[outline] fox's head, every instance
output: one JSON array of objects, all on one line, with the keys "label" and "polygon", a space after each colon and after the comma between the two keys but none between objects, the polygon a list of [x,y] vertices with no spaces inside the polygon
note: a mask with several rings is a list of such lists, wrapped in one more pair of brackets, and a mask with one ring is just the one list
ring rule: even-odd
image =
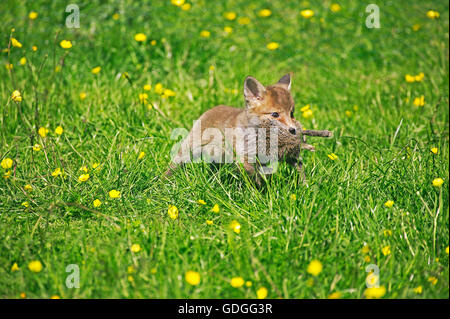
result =
[{"label": "fox's head", "polygon": [[273,127],[286,131],[294,135],[298,133],[299,123],[294,118],[294,101],[290,93],[291,81],[290,74],[285,74],[276,84],[265,87],[253,77],[249,76],[245,79],[244,86],[244,94],[247,113],[252,123],[256,126],[268,128]]}]

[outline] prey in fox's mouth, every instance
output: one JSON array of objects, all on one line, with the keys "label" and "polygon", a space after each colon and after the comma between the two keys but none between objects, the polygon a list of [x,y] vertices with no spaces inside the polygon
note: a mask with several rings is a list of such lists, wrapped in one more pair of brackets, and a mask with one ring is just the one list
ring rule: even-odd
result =
[{"label": "prey in fox's mouth", "polygon": [[261,174],[274,174],[278,161],[285,161],[299,170],[304,180],[303,162],[300,154],[303,149],[314,151],[314,147],[306,143],[306,135],[312,136],[329,137],[333,134],[328,131],[309,131],[303,130],[301,123],[294,118],[295,104],[291,94],[291,74],[287,74],[273,85],[265,86],[249,75],[244,82],[244,92],[245,108],[239,108],[223,105],[216,106],[203,113],[194,124],[191,130],[172,152],[172,160],[165,176],[169,176],[180,166],[189,162],[196,162],[200,160],[213,163],[241,163],[245,171],[252,176],[257,184],[261,185]]}]

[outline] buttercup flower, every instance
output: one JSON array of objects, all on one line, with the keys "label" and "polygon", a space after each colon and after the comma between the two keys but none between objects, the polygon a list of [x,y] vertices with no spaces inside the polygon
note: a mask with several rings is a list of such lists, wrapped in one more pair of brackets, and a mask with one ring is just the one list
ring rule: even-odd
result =
[{"label": "buttercup flower", "polygon": [[187,11],[191,9],[192,5],[190,3],[186,3],[182,5],[181,8],[183,11]]},{"label": "buttercup flower", "polygon": [[9,169],[11,168],[13,164],[13,160],[10,158],[4,158],[1,162],[0,164],[3,169]]},{"label": "buttercup flower", "polygon": [[93,206],[97,208],[98,207],[100,207],[102,203],[99,199],[95,199],[93,202]]},{"label": "buttercup flower", "polygon": [[389,208],[393,207],[394,203],[395,202],[391,200],[387,200],[389,201],[386,201],[384,205],[385,207]]},{"label": "buttercup flower", "polygon": [[143,87],[144,90],[149,91],[151,90],[151,85],[149,84],[145,84]]},{"label": "buttercup flower", "polygon": [[233,220],[230,224],[230,228],[237,234],[239,234],[241,229],[241,226],[239,222],[235,220]]},{"label": "buttercup flower", "polygon": [[252,282],[250,281],[246,281],[245,284],[246,287],[251,287],[252,286]]},{"label": "buttercup flower", "polygon": [[145,152],[140,152],[138,156],[138,158],[139,160],[145,157]]},{"label": "buttercup flower", "polygon": [[206,224],[209,225],[213,225],[213,221],[211,220],[206,220]]},{"label": "buttercup flower", "polygon": [[445,181],[441,178],[435,178],[432,182],[433,186],[436,187],[441,187],[444,182]]},{"label": "buttercup flower", "polygon": [[272,13],[271,10],[267,9],[263,9],[258,12],[258,16],[263,17],[267,17],[271,16]]},{"label": "buttercup flower", "polygon": [[206,205],[206,202],[204,200],[200,199],[196,202],[201,205]]},{"label": "buttercup flower", "polygon": [[33,187],[29,184],[28,184],[24,186],[24,189],[27,191],[32,191],[33,189]]},{"label": "buttercup flower", "polygon": [[137,33],[134,37],[135,41],[139,42],[143,42],[146,41],[147,38],[145,34],[141,33]]},{"label": "buttercup flower", "polygon": [[225,19],[232,21],[232,20],[236,19],[236,15],[237,16],[235,12],[225,12],[224,15]]},{"label": "buttercup flower", "polygon": [[436,285],[438,281],[438,279],[436,277],[432,276],[431,275],[428,279],[428,281],[434,285]]},{"label": "buttercup flower", "polygon": [[312,260],[308,266],[307,268],[307,272],[312,275],[314,276],[318,276],[322,270],[323,268],[322,263],[318,260]]},{"label": "buttercup flower", "polygon": [[390,246],[386,246],[382,248],[382,252],[384,256],[386,256],[392,253],[391,252]]},{"label": "buttercup flower", "polygon": [[22,101],[22,97],[20,92],[17,90],[16,90],[12,92],[11,99],[16,102],[20,102]]},{"label": "buttercup flower", "polygon": [[29,202],[27,201],[24,202],[23,201],[21,205],[27,208],[29,207]]},{"label": "buttercup flower", "polygon": [[97,74],[101,71],[101,67],[99,66],[95,67],[91,70],[92,75],[93,74]]},{"label": "buttercup flower", "polygon": [[243,286],[245,282],[243,278],[241,277],[233,277],[230,282],[231,286],[235,288],[239,288]]},{"label": "buttercup flower", "polygon": [[211,210],[211,211],[215,213],[219,213],[220,212],[220,208],[218,204],[215,204]]},{"label": "buttercup flower", "polygon": [[206,38],[210,37],[210,31],[204,30],[203,30],[200,32],[200,36],[204,38]]},{"label": "buttercup flower", "polygon": [[163,87],[161,83],[157,83],[154,88],[155,92],[155,93],[160,94],[164,93],[163,92]]},{"label": "buttercup flower", "polygon": [[268,293],[268,292],[267,288],[263,287],[260,287],[257,291],[257,293],[256,291],[257,299],[265,299],[267,297]]},{"label": "buttercup flower", "polygon": [[339,158],[338,157],[336,154],[332,153],[327,155],[329,159],[332,159],[330,160],[334,161]]},{"label": "buttercup flower", "polygon": [[141,251],[141,246],[138,244],[133,244],[130,249],[132,252],[137,253]]},{"label": "buttercup flower", "polygon": [[27,60],[25,57],[23,57],[19,60],[19,64],[23,66],[24,65],[26,64]]},{"label": "buttercup flower", "polygon": [[14,263],[11,268],[11,272],[14,272],[19,270],[19,268],[17,263]]},{"label": "buttercup flower", "polygon": [[224,28],[224,32],[228,34],[231,34],[233,31],[234,30],[230,27],[226,26]]},{"label": "buttercup flower", "polygon": [[291,193],[290,198],[291,201],[295,201],[297,198],[296,194],[292,194]]},{"label": "buttercup flower", "polygon": [[120,17],[121,16],[117,13],[115,13],[112,15],[112,19],[114,20],[118,20]]},{"label": "buttercup flower", "polygon": [[17,39],[13,38],[11,38],[11,43],[13,47],[21,48],[22,46],[22,45]]},{"label": "buttercup flower", "polygon": [[440,16],[439,12],[433,10],[429,10],[426,15],[427,15],[428,18],[432,19],[436,19],[440,17]]},{"label": "buttercup flower", "polygon": [[306,18],[310,18],[314,16],[314,11],[309,9],[305,10],[302,10],[300,13],[302,17]]},{"label": "buttercup flower", "polygon": [[38,131],[38,134],[43,138],[45,138],[49,132],[49,131],[50,130],[45,127],[40,127]]},{"label": "buttercup flower", "polygon": [[305,110],[302,114],[302,117],[306,119],[309,119],[313,117],[313,113],[311,109],[309,109]]},{"label": "buttercup flower", "polygon": [[333,12],[337,12],[341,10],[341,6],[339,4],[335,3],[334,3],[330,5],[330,10]]},{"label": "buttercup flower", "polygon": [[433,154],[437,154],[438,152],[438,148],[434,147],[432,149],[431,147],[431,151]]},{"label": "buttercup flower", "polygon": [[192,270],[185,272],[185,279],[187,283],[194,286],[199,284],[201,279],[199,273],[195,271],[190,271]]},{"label": "buttercup flower", "polygon": [[179,212],[177,207],[173,205],[169,205],[168,212],[169,217],[173,220],[177,219],[179,215]]},{"label": "buttercup flower", "polygon": [[72,44],[71,41],[67,40],[63,40],[60,42],[60,46],[64,49],[68,49],[72,48]]},{"label": "buttercup flower", "polygon": [[55,129],[55,133],[58,135],[64,134],[63,133],[63,128],[60,126],[59,126]]},{"label": "buttercup flower", "polygon": [[279,49],[279,43],[275,42],[269,42],[271,43],[267,44],[267,48],[270,50],[272,50],[272,51],[277,49],[278,47]]},{"label": "buttercup flower", "polygon": [[84,100],[86,98],[87,94],[85,92],[81,92],[79,95],[80,100]]},{"label": "buttercup flower", "polygon": [[56,295],[53,295],[49,298],[52,299],[61,299],[60,296]]},{"label": "buttercup flower", "polygon": [[38,13],[33,11],[32,10],[29,14],[29,19],[33,20],[37,18],[38,17]]},{"label": "buttercup flower", "polygon": [[31,261],[28,265],[29,270],[33,272],[38,273],[42,271],[43,267],[41,262],[36,260],[35,261]]},{"label": "buttercup flower", "polygon": [[238,19],[238,23],[241,25],[246,25],[250,24],[251,21],[250,18],[246,17],[242,17]]},{"label": "buttercup flower", "polygon": [[115,198],[119,198],[120,196],[120,191],[115,190],[111,190],[109,193],[110,198],[115,199]]},{"label": "buttercup flower", "polygon": [[90,176],[89,174],[83,174],[79,176],[78,181],[80,182],[84,182],[88,180]]},{"label": "buttercup flower", "polygon": [[32,50],[35,52],[36,52],[38,48],[36,47],[38,46],[32,46]]},{"label": "buttercup flower", "polygon": [[425,102],[424,97],[424,95],[419,96],[421,97],[416,97],[413,102],[414,105],[418,107],[420,107],[424,106]]},{"label": "buttercup flower", "polygon": [[421,286],[419,286],[413,289],[414,293],[418,294],[422,294],[423,290],[423,287]]},{"label": "buttercup flower", "polygon": [[50,174],[54,177],[56,177],[61,175],[62,173],[61,167],[60,169],[59,167],[57,168]]}]

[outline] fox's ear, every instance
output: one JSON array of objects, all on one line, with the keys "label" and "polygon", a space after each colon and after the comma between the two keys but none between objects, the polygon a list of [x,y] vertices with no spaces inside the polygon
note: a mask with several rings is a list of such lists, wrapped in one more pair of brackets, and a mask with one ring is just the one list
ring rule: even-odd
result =
[{"label": "fox's ear", "polygon": [[281,86],[287,89],[288,90],[290,90],[291,86],[291,76],[289,72],[288,74],[284,75],[277,83],[277,85]]},{"label": "fox's ear", "polygon": [[252,104],[254,101],[262,99],[265,91],[266,90],[264,86],[257,80],[254,78],[250,76],[249,76],[245,79],[244,86],[244,94],[247,104]]}]

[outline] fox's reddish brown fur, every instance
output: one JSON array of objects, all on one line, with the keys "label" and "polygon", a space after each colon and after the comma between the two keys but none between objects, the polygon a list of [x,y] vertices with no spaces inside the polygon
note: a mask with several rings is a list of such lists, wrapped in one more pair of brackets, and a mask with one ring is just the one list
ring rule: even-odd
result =
[{"label": "fox's reddish brown fur", "polygon": [[[182,147],[188,147],[192,150],[195,136],[194,131],[199,128],[201,134],[196,136],[202,136],[201,141],[195,141],[202,145],[206,145],[211,142],[211,138],[203,137],[203,132],[209,128],[217,128],[223,132],[226,128],[263,128],[267,129],[274,128],[278,129],[278,160],[284,160],[293,165],[303,173],[300,152],[302,148],[313,150],[311,145],[305,144],[302,135],[302,127],[300,123],[294,119],[294,101],[290,93],[291,81],[290,75],[288,74],[281,78],[278,82],[272,85],[265,87],[255,79],[251,77],[247,77],[244,84],[244,95],[246,104],[245,108],[241,109],[223,105],[217,106],[203,113],[193,127],[189,134],[182,143]],[[260,177],[257,170],[258,165],[252,164],[244,159],[243,165],[244,169],[251,175],[255,177],[257,183],[260,184]],[[166,175],[170,175],[175,168],[183,162],[178,158],[174,158]]]}]

